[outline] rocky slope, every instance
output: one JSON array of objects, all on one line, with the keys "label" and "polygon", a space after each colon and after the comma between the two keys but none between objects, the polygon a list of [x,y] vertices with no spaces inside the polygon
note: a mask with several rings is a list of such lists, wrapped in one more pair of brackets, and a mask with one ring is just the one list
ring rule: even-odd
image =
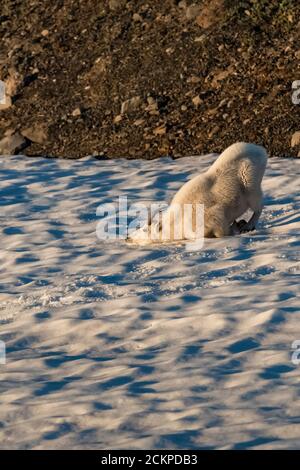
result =
[{"label": "rocky slope", "polygon": [[154,158],[164,155],[176,157],[222,150],[226,146],[236,140],[245,140],[264,144],[273,156],[298,155],[300,139],[295,133],[300,129],[299,118],[300,106],[292,102],[292,83],[300,78],[299,61],[300,53],[299,8],[297,0],[247,0],[243,1],[225,0],[194,1],[158,0],[61,0],[43,1],[2,0],[0,23],[0,78],[6,85],[6,99],[0,106],[0,153],[14,153],[21,151],[29,155],[44,155],[75,158],[91,154],[104,157]]}]

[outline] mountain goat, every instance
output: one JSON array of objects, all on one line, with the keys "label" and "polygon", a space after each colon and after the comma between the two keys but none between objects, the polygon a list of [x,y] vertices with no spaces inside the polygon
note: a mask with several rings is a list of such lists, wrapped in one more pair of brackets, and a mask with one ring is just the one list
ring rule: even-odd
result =
[{"label": "mountain goat", "polygon": [[[206,172],[193,178],[182,186],[173,198],[170,205],[164,214],[171,228],[168,237],[163,237],[162,224],[162,218],[156,219],[152,217],[147,225],[130,234],[129,241],[140,243],[158,241],[174,241],[179,239],[174,235],[179,224],[184,234],[184,219],[176,216],[179,208],[184,209],[188,204],[192,209],[191,216],[193,229],[195,229],[196,205],[202,204],[204,208],[204,226],[202,232],[205,238],[217,238],[254,230],[261,214],[263,206],[263,201],[261,185],[267,162],[267,153],[263,147],[248,143],[235,143],[227,148],[216,160]],[[236,219],[240,218],[248,209],[252,210],[253,214],[249,221],[241,220],[237,222]],[[180,239],[187,239],[184,235]]]}]

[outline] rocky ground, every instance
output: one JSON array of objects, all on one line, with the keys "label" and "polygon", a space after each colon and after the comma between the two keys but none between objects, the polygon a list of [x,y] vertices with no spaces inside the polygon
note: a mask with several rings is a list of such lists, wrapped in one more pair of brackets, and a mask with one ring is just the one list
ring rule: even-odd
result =
[{"label": "rocky ground", "polygon": [[60,0],[44,1],[2,0],[0,15],[0,79],[5,83],[6,97],[0,105],[0,153],[14,154],[21,151],[28,155],[44,155],[75,158],[91,154],[104,157],[154,158],[164,155],[175,157],[219,151],[234,141],[243,140],[264,144],[273,156],[300,156],[299,105],[292,101],[292,83],[300,78],[299,62],[300,52],[299,6],[297,0],[244,0],[204,0],[200,1],[152,0]]}]

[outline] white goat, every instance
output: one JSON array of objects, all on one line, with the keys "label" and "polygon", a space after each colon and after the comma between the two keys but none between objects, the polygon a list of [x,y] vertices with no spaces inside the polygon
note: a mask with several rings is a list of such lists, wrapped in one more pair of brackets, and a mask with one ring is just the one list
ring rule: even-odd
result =
[{"label": "white goat", "polygon": [[[165,215],[169,216],[171,228],[168,241],[162,235],[162,223],[153,220],[145,227],[136,231],[129,236],[129,240],[134,242],[173,241],[178,239],[174,235],[178,223],[183,224],[184,220],[181,216],[178,220],[174,215],[179,206],[183,210],[186,205],[192,205],[192,224],[194,229],[195,222],[196,204],[204,204],[204,237],[209,238],[214,237],[218,238],[248,231],[254,230],[261,214],[263,206],[263,198],[261,184],[267,161],[267,153],[263,147],[248,143],[235,143],[227,148],[204,174],[198,175],[183,185],[175,195]],[[249,208],[254,212],[248,223],[244,220],[237,221]],[[156,225],[156,230],[160,235],[153,240],[153,225]]]}]

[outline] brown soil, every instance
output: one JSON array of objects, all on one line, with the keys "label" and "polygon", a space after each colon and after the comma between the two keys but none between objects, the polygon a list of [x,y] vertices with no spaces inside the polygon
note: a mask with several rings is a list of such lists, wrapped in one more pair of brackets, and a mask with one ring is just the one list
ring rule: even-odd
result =
[{"label": "brown soil", "polygon": [[299,0],[247,0],[243,1],[225,0],[184,1],[168,0],[52,0],[46,1],[2,0],[0,16],[0,79],[13,82],[12,106],[0,112],[0,140],[9,130],[21,132],[27,139],[26,154],[76,158],[92,154],[110,157],[153,158],[164,155],[176,157],[209,152],[218,152],[237,140],[250,141],[265,145],[272,156],[298,155],[299,146],[291,147],[291,136],[300,129],[299,117],[300,105],[292,104],[292,82],[300,78],[299,62],[300,54]]}]

